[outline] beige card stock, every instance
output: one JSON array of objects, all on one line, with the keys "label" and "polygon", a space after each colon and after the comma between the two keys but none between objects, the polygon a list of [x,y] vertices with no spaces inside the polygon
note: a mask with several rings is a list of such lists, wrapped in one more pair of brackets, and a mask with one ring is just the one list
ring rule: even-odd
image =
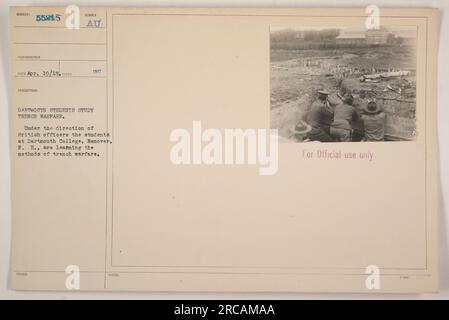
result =
[{"label": "beige card stock", "polygon": [[[10,287],[19,290],[100,290],[290,292],[436,292],[438,288],[437,235],[437,140],[436,131],[437,11],[429,9],[380,9],[379,16],[372,17],[362,9],[204,9],[13,7],[10,16],[11,39],[12,207],[13,230]],[[368,138],[369,118],[349,127],[351,142],[335,142],[342,137],[332,134],[333,143],[310,141],[312,105],[319,89],[329,91],[329,108],[338,108],[348,91],[355,96],[354,107],[368,118],[374,115],[364,109],[374,100],[386,115],[384,142],[359,142]],[[366,29],[373,19],[381,24],[376,30]],[[345,80],[350,78],[355,87],[347,89]]]}]

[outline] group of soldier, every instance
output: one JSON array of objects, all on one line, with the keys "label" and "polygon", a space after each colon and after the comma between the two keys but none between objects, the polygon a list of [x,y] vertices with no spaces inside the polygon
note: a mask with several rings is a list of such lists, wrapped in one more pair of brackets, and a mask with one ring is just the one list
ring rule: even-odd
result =
[{"label": "group of soldier", "polygon": [[345,94],[341,99],[341,103],[331,103],[328,98],[331,92],[324,90],[318,90],[318,97],[312,104],[305,118],[305,121],[301,121],[296,125],[294,130],[296,138],[305,141],[336,142],[345,142],[354,141],[355,134],[356,130],[361,141],[383,141],[385,134],[385,124],[386,116],[382,109],[378,105],[374,99],[369,101],[363,105],[360,112],[354,107],[354,96],[351,94]]}]

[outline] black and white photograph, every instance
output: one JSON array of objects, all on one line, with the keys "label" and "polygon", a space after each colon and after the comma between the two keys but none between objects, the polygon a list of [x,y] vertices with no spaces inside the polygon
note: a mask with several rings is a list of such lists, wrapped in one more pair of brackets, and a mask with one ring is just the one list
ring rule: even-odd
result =
[{"label": "black and white photograph", "polygon": [[416,121],[416,27],[403,26],[389,27],[381,26],[377,29],[355,28],[337,28],[279,27],[271,26],[270,31],[271,95],[271,129],[277,129],[282,141],[289,142],[368,142],[391,141],[412,141],[417,137]]}]

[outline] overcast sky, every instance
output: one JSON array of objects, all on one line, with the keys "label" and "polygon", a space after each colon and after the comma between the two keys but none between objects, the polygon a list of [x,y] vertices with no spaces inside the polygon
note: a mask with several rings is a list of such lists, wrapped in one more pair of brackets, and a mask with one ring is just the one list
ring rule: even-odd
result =
[{"label": "overcast sky", "polygon": [[[340,29],[342,34],[343,33],[358,34],[363,35],[367,29],[363,28],[352,28],[330,27],[271,27],[270,30],[274,32],[288,29],[293,30],[313,30],[336,29]],[[416,37],[416,30],[417,30],[416,26],[401,26],[397,27],[389,27],[388,30],[395,35],[408,38],[412,38]]]}]

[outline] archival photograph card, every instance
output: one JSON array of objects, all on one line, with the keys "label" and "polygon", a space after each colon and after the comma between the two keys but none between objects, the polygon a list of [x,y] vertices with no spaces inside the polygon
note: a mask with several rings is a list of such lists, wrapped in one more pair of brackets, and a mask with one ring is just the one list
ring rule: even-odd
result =
[{"label": "archival photograph card", "polygon": [[437,225],[437,173],[436,88],[438,11],[431,9],[379,8],[368,14],[364,8],[205,9],[84,7],[13,7],[10,14],[11,56],[12,252],[10,283],[15,290],[262,292],[327,292],[408,293],[438,292]]}]

